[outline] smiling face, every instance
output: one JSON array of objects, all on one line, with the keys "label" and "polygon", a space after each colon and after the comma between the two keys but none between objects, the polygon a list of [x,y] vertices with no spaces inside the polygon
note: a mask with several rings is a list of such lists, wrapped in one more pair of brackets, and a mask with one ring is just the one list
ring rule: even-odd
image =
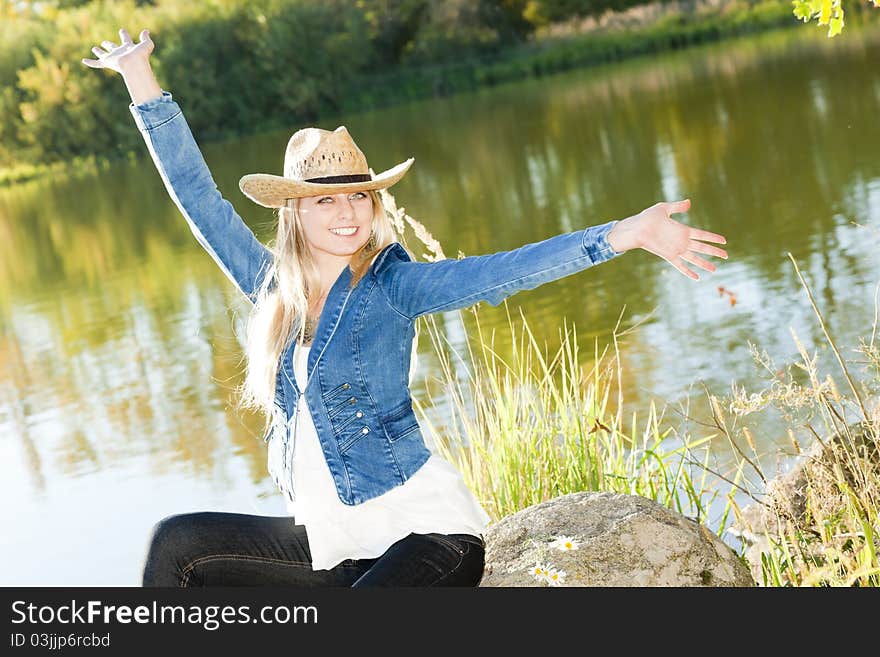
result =
[{"label": "smiling face", "polygon": [[299,198],[297,202],[305,240],[313,251],[319,251],[337,257],[351,256],[369,240],[373,218],[373,206],[371,196],[366,192],[351,192],[339,194],[329,194]]}]

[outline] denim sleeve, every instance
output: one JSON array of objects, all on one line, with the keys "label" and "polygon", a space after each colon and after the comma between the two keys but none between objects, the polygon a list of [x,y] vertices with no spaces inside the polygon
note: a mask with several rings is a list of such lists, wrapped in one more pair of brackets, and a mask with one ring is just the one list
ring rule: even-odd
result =
[{"label": "denim sleeve", "polygon": [[397,242],[383,254],[375,270],[378,281],[390,304],[401,314],[411,318],[430,313],[466,307],[484,300],[495,307],[517,291],[535,288],[545,283],[556,280],[609,260],[624,253],[615,251],[607,240],[607,235],[619,220],[611,221],[581,230],[558,235],[508,251],[433,262],[415,262]]},{"label": "denim sleeve", "polygon": [[255,236],[230,203],[222,197],[216,185],[180,108],[169,92],[163,91],[162,96],[138,105],[131,103],[129,108],[144,138],[150,154],[168,192],[187,222],[195,237],[242,293],[254,303],[261,279],[271,265],[271,253]]}]

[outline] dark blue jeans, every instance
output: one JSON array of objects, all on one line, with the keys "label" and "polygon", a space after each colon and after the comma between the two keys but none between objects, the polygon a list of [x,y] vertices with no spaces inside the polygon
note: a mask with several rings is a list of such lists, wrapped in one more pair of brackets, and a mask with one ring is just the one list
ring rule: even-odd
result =
[{"label": "dark blue jeans", "polygon": [[155,525],[143,571],[143,586],[293,586],[297,587],[434,586],[477,586],[482,578],[484,567],[484,545],[481,537],[468,534],[410,534],[393,544],[380,557],[367,559],[347,559],[330,570],[312,570],[310,551],[304,526],[296,524],[291,516],[264,516],[218,512],[196,512],[169,516]]}]

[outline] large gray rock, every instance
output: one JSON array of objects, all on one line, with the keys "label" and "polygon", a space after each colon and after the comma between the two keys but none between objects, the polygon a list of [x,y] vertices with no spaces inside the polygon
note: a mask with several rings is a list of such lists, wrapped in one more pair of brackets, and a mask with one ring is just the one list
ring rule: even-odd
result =
[{"label": "large gray rock", "polygon": [[[565,572],[563,586],[755,586],[748,568],[732,549],[705,527],[648,499],[639,496],[598,492],[579,492],[558,497],[522,510],[502,519],[488,528],[486,534],[486,568],[480,586],[513,587],[548,585],[536,578],[532,571],[536,563],[543,563]],[[572,537],[579,541],[578,548],[563,551],[551,545],[551,540],[560,535]]]}]

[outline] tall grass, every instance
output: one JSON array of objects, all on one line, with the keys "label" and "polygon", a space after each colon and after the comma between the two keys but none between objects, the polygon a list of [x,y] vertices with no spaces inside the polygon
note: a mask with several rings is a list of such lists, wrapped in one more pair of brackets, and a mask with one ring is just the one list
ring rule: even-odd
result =
[{"label": "tall grass", "polygon": [[[788,421],[787,432],[801,461],[790,475],[769,481],[763,506],[748,514],[734,504],[734,510],[741,533],[753,544],[752,552],[759,558],[761,583],[772,586],[880,586],[880,402],[880,349],[876,343],[879,309],[876,294],[874,320],[870,340],[860,339],[860,345],[852,350],[865,358],[847,363],[793,256],[789,256],[844,382],[844,395],[831,373],[820,375],[816,353],[810,354],[793,329],[792,336],[802,360],[793,364],[807,379],[800,385],[789,369],[788,380],[776,380],[770,388],[748,396],[736,389],[728,408],[741,417],[771,407],[781,410]],[[804,454],[796,434],[804,434],[814,445]],[[771,371],[777,371],[767,355],[756,355],[756,360]],[[860,363],[866,376],[856,378],[849,365]]]},{"label": "tall grass", "polygon": [[[797,365],[807,373],[810,385],[800,386],[793,381],[747,398],[739,390],[727,404],[707,391],[711,433],[696,438],[673,436],[652,402],[647,411],[625,413],[618,342],[620,321],[613,331],[611,354],[595,340],[592,354],[581,354],[575,327],[563,322],[556,350],[541,346],[521,309],[515,322],[505,301],[507,324],[501,341],[497,330],[487,331],[480,320],[480,306],[443,315],[443,326],[435,314],[419,319],[417,336],[425,329],[439,363],[439,376],[427,386],[427,402],[414,401],[419,420],[441,455],[457,466],[471,490],[494,520],[553,497],[577,491],[608,491],[644,496],[705,524],[712,524],[719,537],[745,520],[735,493],[746,493],[764,513],[765,526],[759,582],[767,586],[814,585],[880,585],[878,554],[880,491],[880,406],[871,410],[832,338],[805,280],[794,265],[849,386],[850,398],[841,395],[830,377],[821,380],[814,361],[798,341],[804,362]],[[791,514],[791,501],[761,468],[751,428],[737,426],[737,419],[772,403],[814,405],[833,441],[824,441],[810,421],[804,426],[823,449],[808,474],[799,513]],[[380,195],[403,243],[408,228],[429,252],[423,256],[430,261],[446,257],[437,241],[385,191]],[[711,470],[712,438],[726,437],[738,456],[730,477]],[[870,341],[859,348],[880,384],[880,351],[874,344],[876,320]],[[758,474],[766,491],[749,491],[744,474],[749,468]],[[460,322],[454,333],[466,336],[458,349],[447,336],[449,322]],[[715,502],[724,503],[718,519],[708,518]],[[856,415],[856,423],[845,421],[847,410]],[[739,446],[743,441],[752,449],[751,457]],[[799,451],[794,426],[788,431]]]},{"label": "tall grass", "polygon": [[708,437],[675,448],[663,446],[671,429],[662,430],[653,404],[642,419],[636,412],[626,419],[620,407],[614,412],[608,406],[617,358],[598,353],[598,340],[588,372],[582,367],[575,327],[561,331],[559,348],[550,355],[539,345],[521,310],[519,324],[512,321],[508,311],[508,329],[514,345],[512,354],[504,354],[495,348],[495,334],[485,335],[477,310],[474,314],[476,347],[468,344],[466,357],[452,349],[434,318],[428,318],[428,332],[441,365],[442,391],[450,422],[436,428],[427,417],[425,423],[444,456],[455,463],[492,517],[499,518],[552,497],[578,491],[607,491],[642,495],[689,516],[702,518],[718,491],[692,479],[683,455],[706,441]]}]

